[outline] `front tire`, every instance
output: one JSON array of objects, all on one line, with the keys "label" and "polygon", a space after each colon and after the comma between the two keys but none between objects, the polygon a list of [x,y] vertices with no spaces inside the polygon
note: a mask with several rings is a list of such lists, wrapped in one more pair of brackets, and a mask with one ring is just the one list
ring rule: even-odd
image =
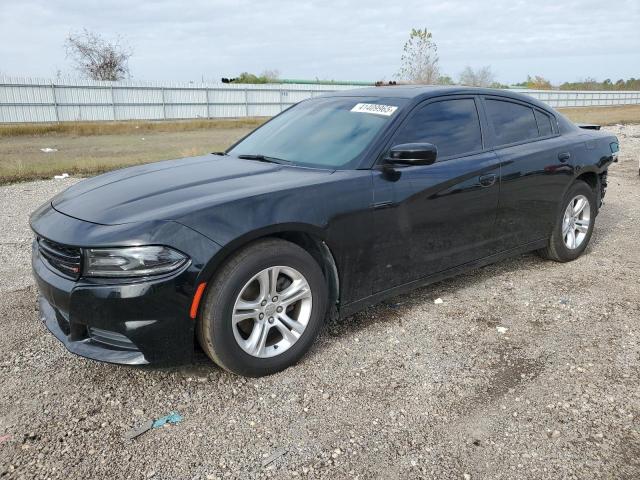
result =
[{"label": "front tire", "polygon": [[297,245],[280,239],[266,239],[250,244],[227,261],[208,286],[204,304],[198,321],[197,334],[200,345],[208,356],[221,367],[235,374],[255,377],[273,374],[294,364],[309,350],[324,321],[328,294],[326,282],[320,266],[309,253]]},{"label": "front tire", "polygon": [[585,250],[590,240],[594,226],[596,214],[596,195],[592,188],[585,182],[578,180],[570,187],[565,196],[562,209],[555,225],[547,247],[538,252],[545,258],[559,262],[567,262],[578,258]]}]

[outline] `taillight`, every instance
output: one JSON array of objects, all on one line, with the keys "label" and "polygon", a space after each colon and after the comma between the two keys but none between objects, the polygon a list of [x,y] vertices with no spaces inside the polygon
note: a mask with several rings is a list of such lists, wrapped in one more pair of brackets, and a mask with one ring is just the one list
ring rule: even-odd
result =
[{"label": "taillight", "polygon": [[613,161],[616,162],[618,161],[619,147],[619,143],[617,142],[611,142],[610,145],[610,147],[612,154]]}]

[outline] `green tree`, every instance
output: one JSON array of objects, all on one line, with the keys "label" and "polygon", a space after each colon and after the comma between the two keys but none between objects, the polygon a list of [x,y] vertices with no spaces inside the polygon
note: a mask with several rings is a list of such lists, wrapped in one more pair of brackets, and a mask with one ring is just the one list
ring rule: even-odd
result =
[{"label": "green tree", "polygon": [[254,84],[258,84],[277,83],[279,76],[278,70],[265,70],[260,76],[247,72],[242,72],[239,76],[232,80],[233,83]]},{"label": "green tree", "polygon": [[532,89],[551,89],[552,87],[550,81],[543,77],[539,75],[533,76],[528,75],[526,81],[515,85],[515,86],[520,87]]},{"label": "green tree", "polygon": [[436,84],[440,77],[439,64],[438,66],[439,58],[437,54],[437,47],[432,38],[432,33],[426,29],[417,29],[413,28],[410,33],[408,41],[404,45],[403,52],[401,59],[401,67],[397,75],[398,78],[406,80],[413,83],[432,84]]},{"label": "green tree", "polygon": [[453,79],[448,75],[440,75],[437,81],[437,84],[442,85],[455,85],[455,83]]}]

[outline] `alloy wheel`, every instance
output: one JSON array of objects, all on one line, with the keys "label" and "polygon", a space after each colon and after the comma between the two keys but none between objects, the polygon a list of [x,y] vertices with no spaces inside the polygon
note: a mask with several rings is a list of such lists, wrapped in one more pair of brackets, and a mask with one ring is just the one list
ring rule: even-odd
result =
[{"label": "alloy wheel", "polygon": [[564,242],[566,247],[572,250],[578,248],[584,241],[589,230],[591,219],[591,210],[589,200],[583,195],[576,195],[569,203],[564,213],[562,225],[562,233]]},{"label": "alloy wheel", "polygon": [[251,278],[241,290],[234,304],[232,318],[232,329],[236,341],[243,351],[255,357],[266,358],[281,354],[293,346],[303,334],[311,317],[312,307],[312,293],[308,282],[304,276],[292,267],[284,266],[274,266],[262,270]]}]

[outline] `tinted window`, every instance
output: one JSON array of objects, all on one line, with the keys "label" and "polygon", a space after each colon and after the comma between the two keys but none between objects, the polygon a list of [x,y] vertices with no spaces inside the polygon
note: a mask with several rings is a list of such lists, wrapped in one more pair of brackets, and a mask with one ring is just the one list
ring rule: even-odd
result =
[{"label": "tinted window", "polygon": [[357,98],[321,98],[302,102],[279,115],[252,133],[229,151],[235,155],[262,155],[283,160],[294,164],[324,168],[348,168],[372,141],[384,126],[399,113],[399,107],[406,101],[403,99]]},{"label": "tinted window", "polygon": [[486,104],[488,119],[492,123],[498,145],[509,144],[535,138],[539,136],[536,122],[532,108],[511,102],[487,99]]},{"label": "tinted window", "polygon": [[473,99],[458,99],[435,102],[425,105],[412,115],[408,122],[402,127],[394,141],[395,145],[406,143],[433,143],[438,149],[438,157],[440,158],[463,154],[482,149],[482,144],[480,126],[477,110]]},{"label": "tinted window", "polygon": [[551,120],[550,116],[535,109],[535,118],[536,118],[540,136],[547,136],[552,135],[553,132]]}]

